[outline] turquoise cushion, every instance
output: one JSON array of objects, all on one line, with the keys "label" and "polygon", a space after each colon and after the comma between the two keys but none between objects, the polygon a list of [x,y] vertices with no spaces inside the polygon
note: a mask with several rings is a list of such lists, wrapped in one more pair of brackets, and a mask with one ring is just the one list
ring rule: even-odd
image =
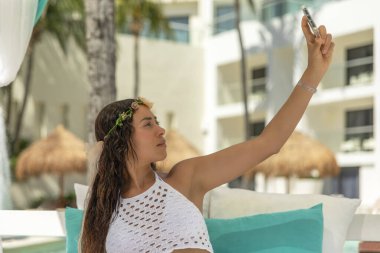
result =
[{"label": "turquoise cushion", "polygon": [[78,251],[78,242],[80,234],[82,223],[83,215],[83,211],[75,208],[66,207],[65,212],[65,216],[66,238],[66,252],[69,253],[77,253]]},{"label": "turquoise cushion", "polygon": [[322,204],[319,204],[309,209],[301,209],[292,211],[264,214],[242,217],[231,219],[205,219],[208,229],[212,246],[213,246],[215,253],[249,253],[253,252],[258,253],[322,253],[323,223]]}]

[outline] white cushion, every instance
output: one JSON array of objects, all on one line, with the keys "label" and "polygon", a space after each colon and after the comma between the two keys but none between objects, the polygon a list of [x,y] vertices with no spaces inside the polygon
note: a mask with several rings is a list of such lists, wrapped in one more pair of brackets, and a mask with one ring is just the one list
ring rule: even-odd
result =
[{"label": "white cushion", "polygon": [[88,190],[89,187],[86,185],[75,183],[74,186],[75,193],[76,197],[76,201],[77,207],[78,209],[83,210],[85,205],[87,196]]},{"label": "white cushion", "polygon": [[240,189],[232,189],[225,187],[219,187],[209,192],[205,198],[204,207],[207,211],[207,217],[214,218],[230,218],[262,213],[278,212],[310,207],[319,203],[323,203],[324,228],[323,243],[323,253],[339,252],[343,252],[343,248],[348,228],[351,222],[357,208],[360,204],[360,199],[351,199],[339,197],[333,197],[325,195],[299,194],[283,194],[261,193]]}]

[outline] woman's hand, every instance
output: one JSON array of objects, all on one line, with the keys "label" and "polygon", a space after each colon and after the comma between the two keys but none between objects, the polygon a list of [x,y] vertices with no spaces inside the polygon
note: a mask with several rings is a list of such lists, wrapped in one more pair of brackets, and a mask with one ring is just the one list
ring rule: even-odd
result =
[{"label": "woman's hand", "polygon": [[332,39],[332,35],[326,32],[326,27],[322,25],[318,29],[321,37],[315,37],[310,28],[307,21],[307,17],[303,15],[302,22],[302,29],[307,43],[308,53],[308,64],[306,72],[309,72],[315,79],[320,81],[327,70],[331,62],[333,51],[335,45]]}]

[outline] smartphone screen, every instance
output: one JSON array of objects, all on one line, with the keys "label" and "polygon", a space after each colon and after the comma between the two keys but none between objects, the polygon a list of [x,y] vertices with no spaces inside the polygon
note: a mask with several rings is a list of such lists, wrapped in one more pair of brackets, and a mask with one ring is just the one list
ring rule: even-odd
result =
[{"label": "smartphone screen", "polygon": [[316,37],[319,37],[320,36],[319,31],[317,27],[308,10],[306,7],[303,7],[302,9],[305,16],[307,17],[308,23],[313,32]]}]

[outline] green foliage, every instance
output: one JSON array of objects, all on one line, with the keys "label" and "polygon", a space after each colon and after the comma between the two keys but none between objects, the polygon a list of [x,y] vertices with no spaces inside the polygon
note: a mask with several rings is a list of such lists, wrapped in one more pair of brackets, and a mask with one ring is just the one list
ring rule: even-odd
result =
[{"label": "green foliage", "polygon": [[46,198],[42,197],[38,197],[40,198],[34,199],[32,200],[30,204],[30,208],[34,209],[40,207],[42,204],[43,203],[46,201]]},{"label": "green foliage", "polygon": [[138,1],[134,0],[116,0],[116,21],[117,27],[119,31],[127,31],[137,36],[139,36],[144,27],[145,24],[148,24],[149,32],[150,32],[157,36],[163,31],[168,38],[172,38],[173,36],[168,20],[164,15],[161,7],[159,4],[145,0]]},{"label": "green foliage", "polygon": [[65,195],[64,200],[65,198],[65,206],[69,206],[74,208],[78,207],[76,205],[76,197],[75,193],[71,192],[71,193]]},{"label": "green foliage", "polygon": [[53,35],[58,41],[63,51],[67,54],[67,44],[68,38],[73,37],[77,45],[84,51],[86,47],[85,33],[84,10],[84,2],[81,0],[49,0],[47,5],[46,12],[42,16],[40,20],[36,25],[33,35],[32,40],[39,40],[43,32],[46,31]]}]

